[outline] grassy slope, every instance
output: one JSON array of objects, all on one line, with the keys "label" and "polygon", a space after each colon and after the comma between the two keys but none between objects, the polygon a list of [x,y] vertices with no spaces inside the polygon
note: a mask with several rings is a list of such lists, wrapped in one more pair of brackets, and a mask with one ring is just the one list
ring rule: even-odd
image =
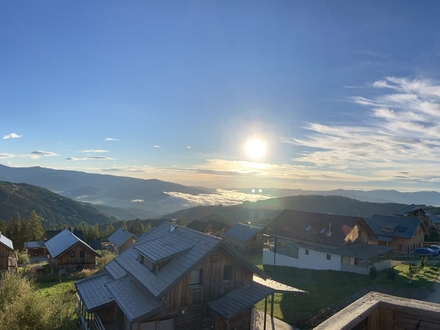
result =
[{"label": "grassy slope", "polygon": [[[310,316],[314,313],[335,303],[346,297],[355,293],[363,289],[373,288],[374,290],[402,296],[411,297],[414,291],[427,292],[440,273],[440,264],[425,267],[420,270],[414,278],[411,285],[407,284],[409,276],[408,272],[409,266],[406,264],[400,264],[394,267],[397,275],[395,280],[388,280],[386,270],[377,273],[377,278],[373,280],[368,276],[346,272],[330,271],[323,271],[274,266],[264,266],[264,270],[273,279],[280,282],[309,292],[308,295],[296,297],[289,294],[275,294],[274,316],[290,324],[292,324],[301,318],[305,318]],[[261,264],[261,256],[254,255],[249,258],[259,267],[262,268]],[[264,301],[262,301],[255,306],[259,309],[264,310]]]}]

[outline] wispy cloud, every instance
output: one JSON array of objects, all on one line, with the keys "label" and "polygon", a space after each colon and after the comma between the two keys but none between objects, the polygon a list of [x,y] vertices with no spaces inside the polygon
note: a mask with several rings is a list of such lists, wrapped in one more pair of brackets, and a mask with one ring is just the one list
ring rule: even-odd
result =
[{"label": "wispy cloud", "polygon": [[23,137],[21,136],[23,135],[19,135],[15,133],[10,133],[12,134],[5,135],[4,134],[3,139],[15,139]]},{"label": "wispy cloud", "polygon": [[51,152],[38,150],[30,153],[24,154],[1,153],[0,154],[0,159],[4,159],[21,158],[25,158],[38,159],[42,156],[45,157],[50,156],[48,157],[55,156],[59,156],[59,155],[53,152]]},{"label": "wispy cloud", "polygon": [[121,141],[118,139],[109,137],[104,140],[106,141]]},{"label": "wispy cloud", "polygon": [[185,148],[190,149],[191,149],[191,146],[188,146]]},{"label": "wispy cloud", "polygon": [[37,150],[38,151],[33,151],[31,154],[39,156],[50,156],[48,157],[55,156],[59,156],[59,155],[53,152],[52,152]]},{"label": "wispy cloud", "polygon": [[95,149],[88,149],[80,151],[77,152],[84,153],[107,153],[108,151],[109,150]]},{"label": "wispy cloud", "polygon": [[153,148],[160,148],[160,146],[158,145],[153,145]]},{"label": "wispy cloud", "polygon": [[114,160],[114,158],[108,157],[94,156],[90,156],[88,157],[78,158],[74,157],[70,157],[66,158],[66,160],[71,161],[83,161],[96,160],[105,161]]},{"label": "wispy cloud", "polygon": [[284,142],[305,148],[299,157],[293,158],[294,162],[303,164],[308,167],[314,167],[322,171],[330,171],[340,176],[350,174],[372,180],[389,180],[393,178],[402,178],[401,171],[409,173],[403,177],[423,181],[432,180],[440,159],[440,85],[430,80],[411,80],[403,78],[390,77],[373,83],[370,88],[375,90],[372,97],[358,96],[350,98],[352,102],[366,107],[367,111],[362,114],[356,124],[328,125],[321,123],[309,123],[305,128],[312,133],[305,137],[285,139]]}]

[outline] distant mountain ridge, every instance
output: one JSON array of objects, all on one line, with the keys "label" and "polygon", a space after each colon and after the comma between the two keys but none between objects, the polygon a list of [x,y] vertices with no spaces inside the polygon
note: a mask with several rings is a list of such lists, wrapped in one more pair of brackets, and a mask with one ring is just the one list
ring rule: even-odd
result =
[{"label": "distant mountain ridge", "polygon": [[369,218],[376,214],[388,215],[393,212],[407,205],[406,204],[392,203],[379,203],[363,202],[345,197],[337,196],[318,196],[293,196],[263,200],[256,202],[246,202],[241,205],[229,206],[202,206],[190,208],[169,214],[163,217],[166,219],[170,219],[174,218],[184,220],[200,219],[212,214],[217,214],[222,216],[232,223],[249,221],[254,224],[264,223],[269,219],[273,219],[282,209],[289,209],[319,213],[330,213],[339,215],[354,216],[359,216],[365,218]]},{"label": "distant mountain ridge", "polygon": [[[436,206],[440,206],[440,193],[436,191],[403,192],[401,192],[394,190],[373,190],[369,191],[357,190],[350,190],[338,189],[326,191],[311,190],[267,188],[263,190],[262,194],[267,195],[276,196],[276,197],[320,195],[327,196],[338,196],[351,198],[366,202],[389,203],[414,204],[419,204]],[[250,188],[245,189],[241,188],[239,189],[234,189],[241,192],[251,192]]]},{"label": "distant mountain ridge", "polygon": [[177,192],[194,195],[201,194],[210,194],[213,190],[189,187],[182,185],[153,179],[147,180],[119,176],[87,173],[77,171],[57,170],[39,167],[16,168],[0,165],[0,180],[17,183],[25,183],[45,188],[64,196],[77,201],[120,208],[143,210],[146,211],[144,216],[158,215],[182,209],[186,201],[169,196],[164,192]]},{"label": "distant mountain ridge", "polygon": [[0,219],[6,221],[14,216],[18,217],[23,216],[27,217],[34,210],[42,219],[42,223],[45,229],[57,229],[63,225],[67,225],[76,226],[83,222],[93,225],[96,223],[101,224],[109,223],[117,220],[116,218],[103,214],[90,205],[86,205],[64,197],[52,192],[47,189],[27,184],[22,184],[0,181]]}]

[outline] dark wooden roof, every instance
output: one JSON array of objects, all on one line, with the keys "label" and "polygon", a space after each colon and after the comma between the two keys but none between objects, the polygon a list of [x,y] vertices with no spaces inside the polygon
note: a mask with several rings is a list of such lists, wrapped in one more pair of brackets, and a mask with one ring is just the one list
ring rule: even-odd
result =
[{"label": "dark wooden roof", "polygon": [[210,225],[210,223],[205,222],[197,220],[193,220],[192,222],[187,225],[187,228],[202,232],[204,232]]},{"label": "dark wooden roof", "polygon": [[239,223],[235,223],[229,230],[224,233],[225,237],[228,237],[233,238],[239,240],[243,242],[247,242],[248,241],[259,232],[261,231],[261,228],[244,224]]},{"label": "dark wooden roof", "polygon": [[359,217],[346,216],[330,214],[325,214],[285,209],[281,212],[265,227],[264,232],[272,235],[285,237],[297,240],[313,242],[314,243],[337,247],[341,245],[346,237],[353,229],[357,224],[361,224],[369,231],[371,235],[375,236],[364,220]]},{"label": "dark wooden roof", "polygon": [[[427,232],[427,229],[422,219],[413,217],[393,216],[379,215],[375,215],[367,221],[368,224],[375,234],[379,236],[410,239],[415,235],[417,228],[421,225]],[[388,229],[388,231],[384,229]]]}]

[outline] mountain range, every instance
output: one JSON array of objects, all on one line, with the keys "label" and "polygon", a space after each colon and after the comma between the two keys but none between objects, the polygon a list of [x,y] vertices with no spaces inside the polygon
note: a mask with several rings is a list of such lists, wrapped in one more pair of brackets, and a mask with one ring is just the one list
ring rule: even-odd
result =
[{"label": "mountain range", "polygon": [[[346,213],[341,206],[336,209],[326,208],[317,200],[309,205],[304,199],[301,203],[292,201],[288,203],[283,202],[283,197],[294,196],[338,196],[363,202],[376,203],[418,204],[440,206],[440,193],[433,191],[409,192],[400,192],[393,190],[375,190],[371,191],[353,190],[341,190],[321,191],[267,188],[257,194],[250,189],[239,189],[233,188],[221,191],[200,187],[190,187],[179,184],[152,179],[148,180],[110,175],[95,174],[76,171],[60,170],[39,167],[17,168],[0,165],[0,181],[5,181],[13,183],[24,183],[45,188],[71,200],[92,205],[101,212],[119,219],[137,219],[158,218],[164,215],[201,205],[207,206],[212,205],[224,205],[241,204],[252,209],[269,207],[273,209],[292,208],[318,212],[325,212],[355,215],[359,214],[365,216],[372,212],[367,211],[360,205],[349,203]],[[376,214],[387,214],[388,209]],[[228,203],[223,202],[228,194]],[[251,199],[254,203],[245,202]],[[271,207],[278,204],[280,207]],[[259,201],[254,202],[259,199],[267,199]]]}]

